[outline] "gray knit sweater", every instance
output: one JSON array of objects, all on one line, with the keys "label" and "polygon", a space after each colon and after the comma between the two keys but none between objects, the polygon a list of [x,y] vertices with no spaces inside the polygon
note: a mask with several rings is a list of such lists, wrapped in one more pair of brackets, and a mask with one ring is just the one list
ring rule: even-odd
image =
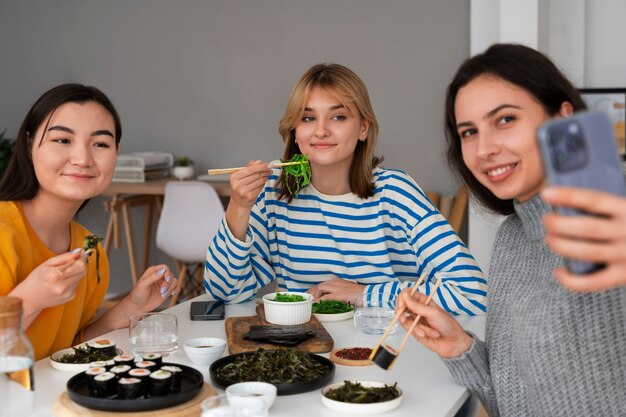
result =
[{"label": "gray knit sweater", "polygon": [[595,293],[574,293],[560,286],[552,276],[552,271],[563,263],[543,243],[544,230],[540,219],[550,208],[537,196],[526,202],[514,205],[516,213],[508,217],[498,230],[491,261],[485,343],[475,337],[472,347],[459,358],[444,360],[456,380],[477,395],[492,417],[583,416],[593,417],[626,416],[626,287]]}]

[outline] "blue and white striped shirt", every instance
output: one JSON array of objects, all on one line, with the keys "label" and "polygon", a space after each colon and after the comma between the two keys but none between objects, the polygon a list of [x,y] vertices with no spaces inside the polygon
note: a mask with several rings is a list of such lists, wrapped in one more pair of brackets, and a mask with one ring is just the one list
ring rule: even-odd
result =
[{"label": "blue and white striped shirt", "polygon": [[321,282],[337,277],[367,286],[365,292],[375,296],[385,293],[398,294],[402,288],[411,286],[425,270],[429,277],[418,290],[429,295],[436,276],[442,279],[442,284],[433,299],[447,311],[459,314],[483,314],[486,310],[487,283],[483,274],[473,257],[445,219],[432,204],[412,178],[402,171],[376,168],[374,172],[375,189],[373,197],[364,200],[352,193],[344,195],[323,195],[311,185],[299,191],[298,198],[289,203],[276,199],[276,174],[270,177],[252,210],[245,243],[233,237],[224,219],[208,250],[204,279],[206,291],[216,299],[231,301],[242,301],[252,298],[258,289],[275,280],[280,290],[302,292]]}]

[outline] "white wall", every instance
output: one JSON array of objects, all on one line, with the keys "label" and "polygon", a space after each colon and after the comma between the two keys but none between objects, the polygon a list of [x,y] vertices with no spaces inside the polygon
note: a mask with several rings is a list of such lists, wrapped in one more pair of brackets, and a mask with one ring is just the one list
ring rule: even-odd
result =
[{"label": "white wall", "polygon": [[[337,0],[129,0],[4,0],[0,2],[0,97],[0,129],[14,135],[29,106],[42,92],[56,84],[73,81],[97,85],[110,96],[120,112],[123,126],[122,151],[162,150],[193,157],[199,170],[240,165],[252,159],[268,160],[282,156],[282,142],[277,133],[278,122],[294,82],[312,64],[331,61],[345,64],[360,74],[368,86],[381,127],[378,151],[386,156],[385,165],[407,170],[424,188],[450,194],[458,188],[443,159],[443,92],[459,63],[469,55],[469,0],[419,1]],[[129,286],[129,270],[125,251],[111,252],[113,291]],[[107,221],[98,198],[81,214],[80,221],[101,236]],[[153,249],[152,263],[168,260]],[[135,223],[142,225],[141,212],[134,210]]]}]

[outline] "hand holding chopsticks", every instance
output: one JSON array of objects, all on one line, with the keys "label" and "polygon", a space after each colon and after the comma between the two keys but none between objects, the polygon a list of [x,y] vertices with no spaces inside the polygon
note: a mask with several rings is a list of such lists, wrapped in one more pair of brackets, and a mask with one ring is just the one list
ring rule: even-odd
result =
[{"label": "hand holding chopsticks", "polygon": [[[399,355],[403,349],[408,339],[419,322],[421,315],[418,315],[413,322],[409,330],[402,341],[399,348],[396,350],[387,345],[383,346],[384,341],[395,324],[405,312],[407,306],[405,306],[396,313],[394,319],[373,350],[369,359],[382,368],[387,370],[391,369],[395,360]],[[433,288],[425,303],[425,305],[431,304],[430,303],[436,291],[441,284],[441,280],[439,279]],[[425,279],[426,275],[424,273],[412,288],[410,294],[412,296]]]}]

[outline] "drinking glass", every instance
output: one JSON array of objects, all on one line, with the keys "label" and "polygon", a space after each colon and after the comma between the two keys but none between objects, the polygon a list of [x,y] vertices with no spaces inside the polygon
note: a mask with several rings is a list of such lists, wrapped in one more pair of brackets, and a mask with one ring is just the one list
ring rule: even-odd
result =
[{"label": "drinking glass", "polygon": [[130,316],[129,336],[130,348],[135,355],[141,355],[151,353],[159,353],[163,355],[173,353],[178,347],[178,336],[177,319],[175,315],[162,313],[143,313]]},{"label": "drinking glass", "polygon": [[[395,315],[395,308],[396,298],[395,294],[385,293],[380,294],[364,294],[356,297],[354,301],[355,311],[353,322],[360,333],[379,335],[384,333],[391,323]],[[400,326],[397,322],[388,334],[394,334]]]},{"label": "drinking glass", "polygon": [[202,412],[201,417],[268,417],[268,408],[266,403],[261,397],[255,396],[246,396],[244,399],[241,395],[234,398],[229,397],[225,394],[210,397],[202,402]]}]

